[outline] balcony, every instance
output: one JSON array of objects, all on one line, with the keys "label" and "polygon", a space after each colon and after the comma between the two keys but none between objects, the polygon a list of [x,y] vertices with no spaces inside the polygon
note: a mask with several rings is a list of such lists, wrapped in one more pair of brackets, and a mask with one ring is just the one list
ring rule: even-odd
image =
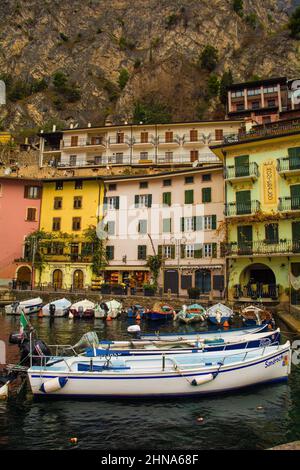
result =
[{"label": "balcony", "polygon": [[230,217],[236,216],[253,215],[259,211],[261,206],[259,201],[257,200],[247,202],[243,203],[237,203],[235,202],[226,204],[225,207],[225,216]]},{"label": "balcony", "polygon": [[255,284],[250,284],[243,286],[240,283],[234,286],[235,290],[234,291],[234,298],[237,299],[247,301],[260,299],[265,300],[267,299],[275,301],[279,299],[279,285],[273,284],[253,283]]},{"label": "balcony", "polygon": [[300,132],[300,119],[295,119],[287,121],[278,121],[268,124],[253,127],[250,131],[240,131],[236,134],[232,134],[229,136],[224,136],[223,141],[224,144],[228,144],[246,141],[253,139],[264,138],[270,136],[274,136]]},{"label": "balcony", "polygon": [[160,136],[158,138],[158,146],[162,147],[175,148],[179,146],[180,144],[180,137],[178,136],[171,138],[167,138]]},{"label": "balcony", "polygon": [[225,256],[231,257],[240,256],[259,256],[261,255],[266,256],[298,254],[300,253],[300,240],[290,240],[282,239],[277,242],[276,241],[268,240],[250,242],[236,243],[238,242],[229,243],[225,248]]},{"label": "balcony", "polygon": [[286,176],[299,175],[300,173],[300,156],[298,157],[286,157],[278,159],[277,160],[277,170],[279,174],[285,177]]},{"label": "balcony", "polygon": [[131,140],[130,140],[129,136],[125,135],[124,137],[109,137],[108,140],[108,147],[112,149],[128,148],[131,144]]},{"label": "balcony", "polygon": [[259,172],[257,163],[253,162],[248,165],[242,166],[230,166],[226,167],[225,172],[225,179],[230,182],[253,181],[253,182],[257,180],[259,176]]},{"label": "balcony", "polygon": [[134,148],[153,148],[155,145],[155,140],[153,136],[151,134],[147,140],[145,139],[141,139],[133,138],[132,141]]},{"label": "balcony", "polygon": [[281,212],[300,211],[300,197],[296,196],[291,196],[289,197],[285,197],[279,198],[279,201],[278,210]]}]

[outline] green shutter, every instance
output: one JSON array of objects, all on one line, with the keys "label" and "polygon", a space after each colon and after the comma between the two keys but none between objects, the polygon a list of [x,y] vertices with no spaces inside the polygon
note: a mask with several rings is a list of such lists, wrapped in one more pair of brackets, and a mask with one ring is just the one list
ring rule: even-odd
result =
[{"label": "green shutter", "polygon": [[185,256],[185,245],[181,244],[180,249],[181,254],[181,258],[183,258],[184,260]]},{"label": "green shutter", "polygon": [[181,231],[184,232],[184,217],[181,217]]},{"label": "green shutter", "polygon": [[248,176],[249,174],[249,155],[244,155],[236,157],[235,157],[234,161],[235,167],[235,175],[236,177],[243,176]]},{"label": "green shutter", "polygon": [[214,231],[217,227],[217,216],[215,215],[210,216],[212,217],[212,228]]},{"label": "green shutter", "polygon": [[105,196],[103,202],[105,207],[106,205],[107,207],[107,197]]},{"label": "green shutter", "polygon": [[139,205],[139,195],[135,195],[135,207],[137,208]]},{"label": "green shutter", "polygon": [[149,194],[148,196],[147,207],[150,208],[151,208],[152,204],[152,194]]},{"label": "green shutter", "polygon": [[115,209],[119,209],[119,196],[116,196],[116,198]]},{"label": "green shutter", "polygon": [[192,190],[185,190],[185,204],[193,204],[194,200],[194,191]]},{"label": "green shutter", "polygon": [[162,255],[162,245],[158,245],[158,255],[161,259]]},{"label": "green shutter", "polygon": [[251,213],[251,192],[250,190],[246,190],[244,191],[237,191],[236,194],[236,213],[239,214],[247,214]]},{"label": "green shutter", "polygon": [[194,247],[194,258],[202,258],[202,245],[200,244],[195,244]]},{"label": "green shutter", "polygon": [[204,203],[211,202],[211,188],[202,188],[202,202]]},{"label": "green shutter", "polygon": [[175,259],[175,245],[172,245],[171,248],[171,258],[174,259]]},{"label": "green shutter", "polygon": [[171,192],[164,192],[163,195],[163,204],[166,205],[171,206]]},{"label": "green shutter", "polygon": [[212,256],[213,258],[217,258],[217,243],[212,243]]}]

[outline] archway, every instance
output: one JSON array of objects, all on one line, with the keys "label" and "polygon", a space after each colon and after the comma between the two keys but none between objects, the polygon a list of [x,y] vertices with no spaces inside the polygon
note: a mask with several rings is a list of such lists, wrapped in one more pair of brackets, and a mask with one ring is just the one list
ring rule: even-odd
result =
[{"label": "archway", "polygon": [[59,269],[57,269],[53,271],[53,287],[56,289],[60,289],[62,288],[63,274],[61,270]]},{"label": "archway", "polygon": [[32,274],[31,270],[29,266],[22,266],[18,268],[16,275],[17,284],[23,289],[26,289],[31,283],[31,278]]},{"label": "archway", "polygon": [[262,263],[256,263],[249,265],[241,272],[239,280],[241,288],[244,292],[244,296],[254,298],[274,298],[278,296],[275,273],[273,271],[270,267]]},{"label": "archway", "polygon": [[83,289],[84,282],[84,278],[83,271],[81,270],[75,270],[73,276],[73,287],[76,289]]}]

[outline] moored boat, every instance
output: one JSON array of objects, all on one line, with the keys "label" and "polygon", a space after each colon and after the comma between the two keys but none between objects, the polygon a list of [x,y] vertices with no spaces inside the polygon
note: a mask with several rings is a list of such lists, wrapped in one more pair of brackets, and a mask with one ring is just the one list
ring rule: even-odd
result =
[{"label": "moored boat", "polygon": [[94,317],[95,304],[92,302],[86,299],[83,300],[75,303],[71,305],[70,310],[70,312],[76,320],[78,318],[85,319],[89,319]]},{"label": "moored boat", "polygon": [[8,314],[20,315],[21,313],[22,312],[26,314],[31,314],[38,313],[41,309],[43,304],[43,300],[39,297],[35,298],[22,301],[16,301],[9,305],[5,306],[5,313]]},{"label": "moored boat", "polygon": [[58,299],[51,302],[43,306],[42,310],[43,316],[63,317],[67,315],[71,306],[71,302],[67,299],[65,298],[61,298],[63,299]]},{"label": "moored boat", "polygon": [[143,316],[147,319],[150,320],[169,320],[173,319],[176,313],[173,307],[170,306],[161,302],[155,302],[155,303],[152,309],[148,310],[146,309]]},{"label": "moored boat", "polygon": [[273,326],[274,324],[273,316],[271,312],[263,307],[255,305],[249,305],[241,309],[240,314],[246,326],[257,325],[267,324]]},{"label": "moored boat", "polygon": [[27,371],[32,392],[36,396],[44,396],[125,397],[166,397],[215,394],[239,389],[260,384],[287,380],[290,371],[291,355],[290,342],[283,345],[271,346],[245,350],[210,352],[152,357],[116,357],[109,355],[94,358],[78,356],[49,359],[46,365],[31,366]]},{"label": "moored boat", "polygon": [[223,325],[224,323],[229,321],[234,314],[232,310],[224,304],[219,303],[214,305],[207,309],[206,313],[209,320],[212,324],[219,325]]},{"label": "moored boat", "polygon": [[130,318],[139,318],[139,319],[143,318],[144,314],[146,310],[142,305],[138,304],[134,304],[127,309],[127,317]]},{"label": "moored boat", "polygon": [[118,317],[121,313],[122,309],[122,304],[119,302],[113,299],[114,300],[104,302],[100,302],[102,303],[96,305],[94,310],[95,318],[104,319],[114,319]]},{"label": "moored boat", "polygon": [[182,309],[179,313],[178,312],[173,320],[178,321],[186,324],[195,323],[199,322],[204,323],[206,322],[206,311],[202,305],[198,304],[193,304],[189,306],[183,305]]}]

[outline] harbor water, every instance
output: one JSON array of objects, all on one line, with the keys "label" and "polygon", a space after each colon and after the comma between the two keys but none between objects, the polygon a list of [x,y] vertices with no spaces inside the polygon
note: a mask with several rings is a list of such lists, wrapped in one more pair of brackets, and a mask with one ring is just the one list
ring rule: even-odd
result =
[{"label": "harbor water", "polygon": [[[0,449],[74,449],[74,445],[70,444],[70,437],[78,438],[75,448],[95,450],[120,449],[148,449],[157,450],[170,449],[174,450],[187,449],[199,450],[216,449],[265,449],[284,443],[300,439],[300,366],[294,366],[288,383],[261,386],[243,391],[215,397],[162,400],[77,400],[73,399],[55,400],[33,400],[30,391],[18,399],[0,402]],[[125,319],[105,322],[101,320],[89,321],[76,321],[60,318],[51,321],[47,318],[33,318],[32,323],[38,332],[38,336],[49,344],[75,344],[84,333],[92,330],[96,331],[100,339],[113,339],[128,338],[127,328],[131,323]],[[7,362],[18,363],[18,346],[8,344],[9,333],[19,330],[19,319],[11,316],[0,315],[0,339],[7,341]],[[175,328],[172,322],[162,324],[141,322],[142,331],[171,331]],[[183,331],[197,329],[197,325],[178,327]],[[284,334],[283,339],[289,338],[292,342],[296,336]]]}]

